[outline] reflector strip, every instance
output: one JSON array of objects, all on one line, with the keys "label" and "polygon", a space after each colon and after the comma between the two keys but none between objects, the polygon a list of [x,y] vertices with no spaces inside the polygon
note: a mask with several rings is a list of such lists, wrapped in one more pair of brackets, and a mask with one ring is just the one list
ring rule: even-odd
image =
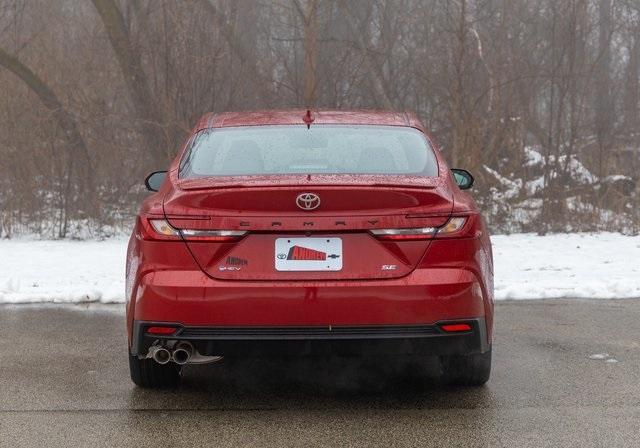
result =
[{"label": "reflector strip", "polygon": [[447,332],[462,332],[469,331],[473,328],[468,324],[463,324],[465,323],[461,324],[449,324],[441,325],[441,329]]},{"label": "reflector strip", "polygon": [[157,334],[166,335],[175,333],[177,329],[176,327],[175,327],[154,326],[146,329],[146,332],[150,334]]}]

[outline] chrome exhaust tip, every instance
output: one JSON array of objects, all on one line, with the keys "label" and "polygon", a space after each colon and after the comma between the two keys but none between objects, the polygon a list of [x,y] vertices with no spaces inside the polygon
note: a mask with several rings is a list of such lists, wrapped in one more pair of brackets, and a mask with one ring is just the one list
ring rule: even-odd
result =
[{"label": "chrome exhaust tip", "polygon": [[159,346],[154,346],[150,348],[150,355],[157,363],[162,365],[166,364],[170,362],[172,357],[170,352],[166,348]]},{"label": "chrome exhaust tip", "polygon": [[187,363],[190,357],[190,355],[188,351],[184,349],[180,348],[179,349],[175,349],[172,354],[172,359],[175,363],[179,365],[183,365]]},{"label": "chrome exhaust tip", "polygon": [[194,351],[192,344],[185,341],[181,341],[176,344],[172,353],[172,359],[176,364],[181,365],[187,364],[192,355]]}]

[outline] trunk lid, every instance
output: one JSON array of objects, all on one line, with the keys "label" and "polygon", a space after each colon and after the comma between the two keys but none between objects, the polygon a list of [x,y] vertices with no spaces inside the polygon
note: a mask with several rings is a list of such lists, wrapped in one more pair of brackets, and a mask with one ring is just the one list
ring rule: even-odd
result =
[{"label": "trunk lid", "polygon": [[[216,230],[243,230],[248,234],[236,242],[185,241],[197,264],[205,273],[216,279],[236,280],[336,280],[394,278],[406,275],[413,270],[428,248],[431,240],[382,242],[368,232],[372,229],[442,226],[450,216],[453,204],[449,191],[439,178],[420,178],[381,176],[305,176],[255,178],[201,179],[178,181],[178,187],[165,196],[164,209],[167,220],[177,229]],[[298,207],[298,195],[312,193],[320,198],[320,205],[311,212]]]}]

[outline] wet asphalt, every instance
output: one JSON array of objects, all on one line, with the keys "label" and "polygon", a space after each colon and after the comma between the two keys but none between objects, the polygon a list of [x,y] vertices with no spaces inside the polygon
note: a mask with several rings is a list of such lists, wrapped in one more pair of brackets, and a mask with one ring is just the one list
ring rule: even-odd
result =
[{"label": "wet asphalt", "polygon": [[419,366],[379,358],[361,362],[340,360],[284,362],[274,360],[221,363],[187,368],[181,389],[174,391],[139,390],[129,381],[122,306],[0,306],[0,447],[71,447],[294,446],[545,447],[640,447],[640,300],[613,300],[605,301],[561,300],[504,302],[497,305],[493,374],[487,386],[476,389],[447,388],[438,384],[435,366],[428,361]]}]

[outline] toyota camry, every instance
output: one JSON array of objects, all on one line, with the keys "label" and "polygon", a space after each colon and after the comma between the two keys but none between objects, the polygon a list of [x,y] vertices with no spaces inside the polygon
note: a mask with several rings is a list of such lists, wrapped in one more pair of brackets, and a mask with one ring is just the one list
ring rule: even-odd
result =
[{"label": "toyota camry", "polygon": [[442,379],[449,384],[478,386],[490,379],[493,311],[493,263],[489,234],[476,204],[467,192],[474,179],[465,169],[449,169],[433,139],[413,114],[392,112],[288,110],[207,114],[197,123],[167,171],[153,172],[144,183],[153,193],[143,201],[128,247],[126,278],[128,347],[131,378],[139,387],[176,387],[184,365],[217,361],[224,357],[285,356],[403,356],[414,358],[437,357]]}]

